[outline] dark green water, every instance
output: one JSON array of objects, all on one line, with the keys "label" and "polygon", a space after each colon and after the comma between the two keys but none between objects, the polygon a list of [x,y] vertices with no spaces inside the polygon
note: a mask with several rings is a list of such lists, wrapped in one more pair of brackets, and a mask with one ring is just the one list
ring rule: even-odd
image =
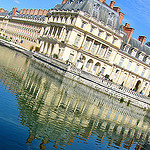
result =
[{"label": "dark green water", "polygon": [[31,61],[25,56],[5,47],[0,46],[0,150],[36,150],[40,149],[45,150],[59,149],[72,150],[92,150],[99,149],[103,150],[110,149],[112,150],[117,149],[143,149],[147,150],[150,149],[149,144],[150,140],[149,125],[145,118],[146,112],[138,108],[132,106],[128,107],[125,103],[121,104],[116,99],[93,90],[63,77]]}]

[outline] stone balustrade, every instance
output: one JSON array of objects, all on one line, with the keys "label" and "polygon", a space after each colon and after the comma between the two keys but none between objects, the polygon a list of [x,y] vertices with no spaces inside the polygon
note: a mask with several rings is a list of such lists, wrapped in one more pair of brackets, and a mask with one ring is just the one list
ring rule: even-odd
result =
[{"label": "stone balustrade", "polygon": [[[143,108],[149,108],[150,106],[150,99],[138,93],[127,88],[116,84],[112,82],[101,78],[85,71],[75,68],[77,67],[69,66],[68,71],[75,74],[81,78],[85,79],[82,82],[82,83],[102,92],[109,94],[110,94],[115,97],[119,98],[123,97],[127,103],[130,100],[132,104],[136,105]],[[81,79],[78,79],[74,78],[74,79],[79,80]]]}]

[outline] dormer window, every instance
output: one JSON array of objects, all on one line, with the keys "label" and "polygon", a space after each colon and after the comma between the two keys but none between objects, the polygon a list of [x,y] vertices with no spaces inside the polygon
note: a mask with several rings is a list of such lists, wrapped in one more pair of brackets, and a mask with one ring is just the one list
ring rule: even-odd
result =
[{"label": "dormer window", "polygon": [[147,58],[146,61],[146,63],[150,65],[150,58]]},{"label": "dormer window", "polygon": [[93,16],[97,18],[99,13],[100,4],[96,3],[95,2],[93,12]]},{"label": "dormer window", "polygon": [[136,55],[137,51],[134,49],[133,48],[131,54],[134,58]]},{"label": "dormer window", "polygon": [[140,53],[139,58],[141,61],[143,60],[144,56],[144,54]]},{"label": "dormer window", "polygon": [[113,24],[114,17],[114,13],[110,12],[108,16],[107,24],[110,26],[114,25]]},{"label": "dormer window", "polygon": [[130,47],[127,45],[124,46],[124,51],[127,52],[128,52]]},{"label": "dormer window", "polygon": [[73,3],[75,1],[73,0],[69,0],[69,3]]},{"label": "dormer window", "polygon": [[82,0],[78,0],[78,4],[82,3],[84,1]]}]

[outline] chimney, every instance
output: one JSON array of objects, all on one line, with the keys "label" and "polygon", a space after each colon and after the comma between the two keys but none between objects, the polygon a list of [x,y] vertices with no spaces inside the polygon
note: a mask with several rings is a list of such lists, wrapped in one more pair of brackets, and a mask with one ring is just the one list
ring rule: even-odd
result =
[{"label": "chimney", "polygon": [[0,12],[4,12],[4,9],[2,8],[0,8]]},{"label": "chimney", "polygon": [[98,0],[102,3],[106,1],[104,0]]},{"label": "chimney", "polygon": [[115,1],[111,1],[110,4],[110,6],[113,10],[115,3]]},{"label": "chimney", "polygon": [[14,16],[17,10],[17,7],[15,7],[12,9],[13,13],[12,16]]},{"label": "chimney", "polygon": [[32,15],[34,14],[34,10],[32,9],[31,9],[29,14]]},{"label": "chimney", "polygon": [[129,28],[129,23],[126,23],[123,29],[123,33],[124,31],[127,35],[127,42],[128,44],[130,40],[134,31],[134,28]]},{"label": "chimney", "polygon": [[142,46],[143,46],[146,40],[146,37],[144,36],[139,36],[138,40],[140,41]]},{"label": "chimney", "polygon": [[19,12],[19,14],[22,14],[23,13],[23,9],[22,8]]},{"label": "chimney", "polygon": [[64,4],[69,0],[63,0],[62,3],[63,4]]},{"label": "chimney", "polygon": [[113,10],[117,12],[118,13],[119,13],[121,9],[119,8],[121,7],[113,7]]},{"label": "chimney", "polygon": [[45,16],[46,16],[46,15],[48,12],[45,8],[42,15]]},{"label": "chimney", "polygon": [[26,14],[26,9],[23,9],[23,14]]},{"label": "chimney", "polygon": [[121,24],[125,14],[121,12],[119,12],[119,27]]},{"label": "chimney", "polygon": [[125,26],[127,28],[129,28],[130,24],[129,26],[129,23],[126,23]]}]

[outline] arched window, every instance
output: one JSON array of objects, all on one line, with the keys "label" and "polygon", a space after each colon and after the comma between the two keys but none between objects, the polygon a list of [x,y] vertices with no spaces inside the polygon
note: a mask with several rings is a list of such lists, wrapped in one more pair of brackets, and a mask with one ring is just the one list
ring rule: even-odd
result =
[{"label": "arched window", "polygon": [[113,80],[114,78],[114,82],[115,81],[118,75],[119,71],[120,70],[116,70],[115,74]]},{"label": "arched window", "polygon": [[94,66],[93,70],[95,73],[96,74],[99,72],[100,68],[100,63],[98,61]]},{"label": "arched window", "polygon": [[87,71],[90,71],[90,69],[93,63],[93,60],[91,59],[89,59],[85,67],[87,68]]}]

